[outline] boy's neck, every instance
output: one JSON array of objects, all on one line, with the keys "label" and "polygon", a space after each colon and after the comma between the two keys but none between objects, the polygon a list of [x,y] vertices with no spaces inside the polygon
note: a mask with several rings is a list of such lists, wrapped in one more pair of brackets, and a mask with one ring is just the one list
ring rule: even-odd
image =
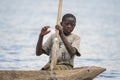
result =
[{"label": "boy's neck", "polygon": [[70,34],[72,33],[67,34],[64,32],[62,33],[66,36],[72,35]]}]

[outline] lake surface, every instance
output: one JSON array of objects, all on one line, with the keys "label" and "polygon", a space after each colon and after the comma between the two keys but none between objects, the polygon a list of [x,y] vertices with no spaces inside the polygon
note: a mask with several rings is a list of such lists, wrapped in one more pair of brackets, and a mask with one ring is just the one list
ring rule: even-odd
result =
[{"label": "lake surface", "polygon": [[[38,70],[42,68],[48,61],[48,56],[44,55],[40,56],[36,56],[35,54],[35,50],[40,30],[44,25],[50,25],[51,27],[52,32],[44,38],[44,42],[50,34],[54,32],[54,27],[56,23],[58,0],[0,0],[0,70]],[[91,65],[103,67],[107,69],[107,71],[106,71],[94,79],[97,80],[120,80],[120,34],[120,4],[120,0],[63,0],[63,5],[62,16],[66,13],[71,13],[75,15],[77,19],[77,24],[75,29],[74,32],[75,33],[81,36],[80,48],[82,57],[75,57],[75,67],[84,66],[93,66]]]}]

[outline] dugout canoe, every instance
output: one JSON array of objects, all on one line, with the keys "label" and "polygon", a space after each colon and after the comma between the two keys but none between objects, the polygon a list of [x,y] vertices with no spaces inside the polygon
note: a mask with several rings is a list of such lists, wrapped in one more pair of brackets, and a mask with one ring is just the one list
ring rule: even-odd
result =
[{"label": "dugout canoe", "polygon": [[52,73],[54,74],[52,76],[50,71],[40,70],[28,70],[30,71],[26,70],[0,70],[0,80],[91,80],[97,76],[101,73],[105,71],[106,69],[101,67],[93,66],[85,66],[87,67],[83,67],[75,68],[71,70],[56,70]]}]

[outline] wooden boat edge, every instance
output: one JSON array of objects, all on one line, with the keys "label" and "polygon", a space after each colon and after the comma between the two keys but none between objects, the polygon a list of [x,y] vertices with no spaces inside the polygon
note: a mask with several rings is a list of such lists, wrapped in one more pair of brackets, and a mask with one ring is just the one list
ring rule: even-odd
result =
[{"label": "wooden boat edge", "polygon": [[[75,68],[72,70],[60,70],[60,71],[58,70],[54,71],[54,73],[52,77],[58,78],[56,79],[58,80],[84,80],[88,78],[92,79],[99,75],[101,73],[105,71],[106,69],[101,67],[91,66],[84,66],[86,67],[81,67]],[[51,76],[51,72],[50,71],[38,70],[0,70],[0,80],[49,80]]]}]

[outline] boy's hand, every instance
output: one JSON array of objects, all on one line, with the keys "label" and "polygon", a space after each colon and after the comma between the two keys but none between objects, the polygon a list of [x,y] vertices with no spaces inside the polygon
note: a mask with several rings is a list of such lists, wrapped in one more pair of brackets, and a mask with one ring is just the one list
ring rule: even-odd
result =
[{"label": "boy's hand", "polygon": [[44,26],[41,30],[40,36],[43,36],[49,33],[51,31],[47,29],[50,27],[48,26]]},{"label": "boy's hand", "polygon": [[58,25],[55,26],[55,27],[58,31],[59,29],[59,33],[60,35],[63,31],[62,28]]}]

